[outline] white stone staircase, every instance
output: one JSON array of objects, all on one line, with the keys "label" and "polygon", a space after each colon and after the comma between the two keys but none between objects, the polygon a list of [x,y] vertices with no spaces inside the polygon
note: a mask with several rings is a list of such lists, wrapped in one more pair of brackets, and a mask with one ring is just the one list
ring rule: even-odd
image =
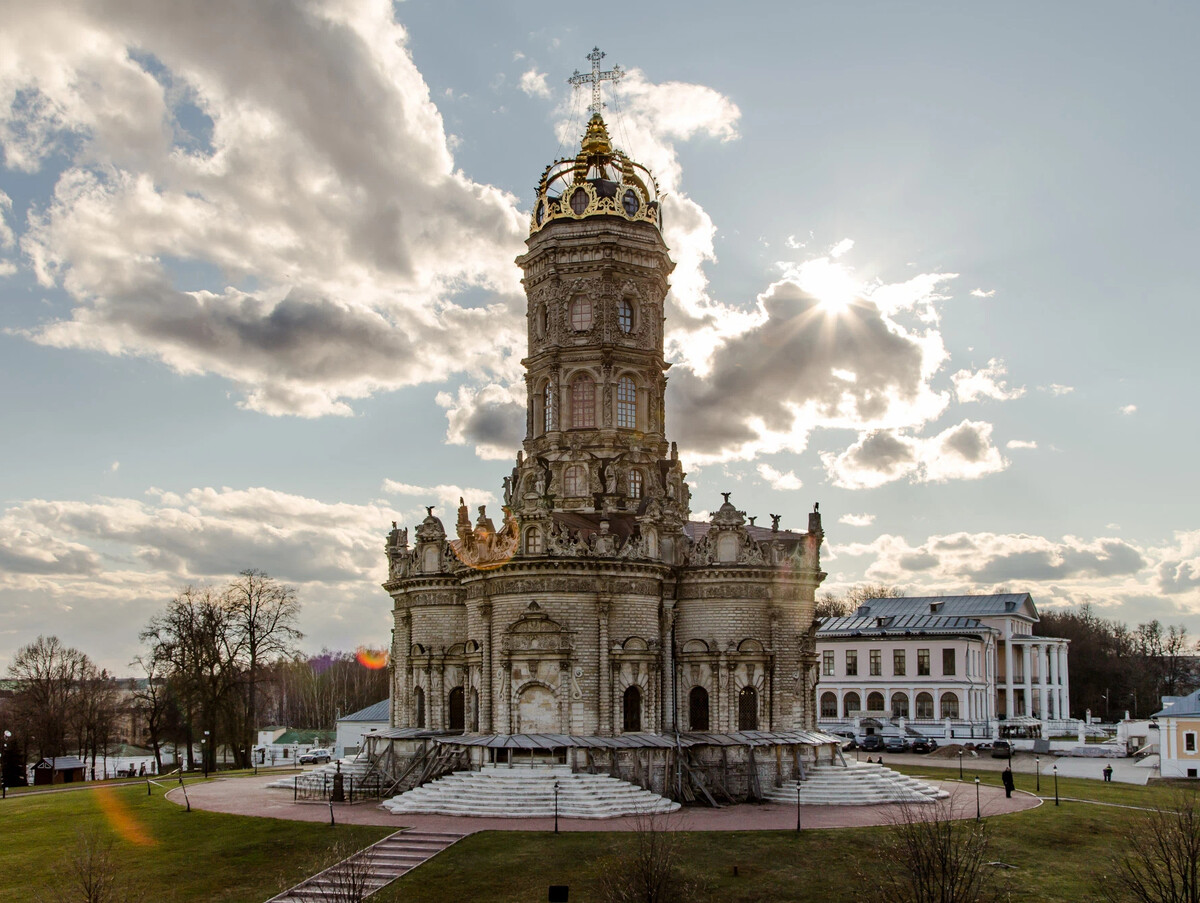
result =
[{"label": "white stone staircase", "polygon": [[327,784],[331,785],[333,776],[340,765],[342,775],[353,778],[356,787],[370,769],[370,760],[364,753],[352,758],[345,758],[320,765],[308,771],[288,775],[266,785],[268,789],[280,789],[293,790],[296,782],[314,789],[323,787]]},{"label": "white stone staircase", "polygon": [[[849,762],[845,765],[824,765],[808,768],[804,781],[800,781],[799,797],[801,805],[873,805],[893,803],[930,802],[950,796],[946,791],[878,764]],[[797,781],[790,781],[766,791],[765,798],[771,802],[796,804],[797,798]]]},{"label": "white stone staircase", "polygon": [[466,835],[402,830],[362,850],[280,894],[271,898],[266,903],[314,903],[321,900],[338,901],[352,899],[351,888],[363,887],[368,897],[448,847]]},{"label": "white stone staircase", "polygon": [[605,775],[572,772],[568,765],[555,766],[485,766],[481,771],[462,771],[453,773],[385,801],[382,807],[396,814],[425,814],[517,818],[551,817],[555,814],[554,784],[558,784],[558,815],[564,818],[604,819],[628,815],[674,812],[679,804],[630,783]]}]

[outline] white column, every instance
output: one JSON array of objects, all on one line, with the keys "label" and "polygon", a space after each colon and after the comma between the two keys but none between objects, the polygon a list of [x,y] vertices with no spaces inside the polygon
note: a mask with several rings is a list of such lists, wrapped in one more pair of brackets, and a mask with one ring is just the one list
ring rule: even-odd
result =
[{"label": "white column", "polygon": [[1006,709],[1007,717],[1011,718],[1015,716],[1014,693],[1014,662],[1012,638],[1010,627],[1009,636],[1005,639],[1006,677]]},{"label": "white column", "polygon": [[1026,716],[1031,715],[1032,709],[1032,652],[1030,644],[1026,643],[1022,645],[1022,649],[1024,672],[1024,688],[1025,712]]},{"label": "white column", "polygon": [[1069,717],[1069,675],[1068,671],[1069,655],[1069,647],[1067,643],[1060,644],[1061,659],[1060,664],[1061,705],[1065,717]]},{"label": "white column", "polygon": [[1054,711],[1056,719],[1060,720],[1063,718],[1061,706],[1061,690],[1059,682],[1059,652],[1061,645],[1056,643],[1050,647],[1050,656],[1049,654],[1051,691],[1054,702]]}]

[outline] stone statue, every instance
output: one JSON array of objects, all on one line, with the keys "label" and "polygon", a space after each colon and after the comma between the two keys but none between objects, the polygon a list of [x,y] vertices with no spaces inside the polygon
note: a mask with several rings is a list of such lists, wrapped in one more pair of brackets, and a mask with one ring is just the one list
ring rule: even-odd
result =
[{"label": "stone statue", "polygon": [[772,532],[779,532],[780,521],[782,516],[777,514],[769,514],[772,521]]}]

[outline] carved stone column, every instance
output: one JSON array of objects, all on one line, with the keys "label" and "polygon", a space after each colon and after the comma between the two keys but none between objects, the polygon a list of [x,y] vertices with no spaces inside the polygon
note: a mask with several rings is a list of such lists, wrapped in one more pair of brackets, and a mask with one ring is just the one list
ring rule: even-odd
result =
[{"label": "carved stone column", "polygon": [[598,651],[599,657],[598,676],[600,684],[598,698],[598,722],[597,735],[602,736],[611,736],[613,732],[611,674],[609,662],[609,639],[608,622],[610,605],[607,600],[597,601],[598,643]]},{"label": "carved stone column", "polygon": [[492,621],[492,602],[486,601],[479,605],[479,612],[481,620],[481,682],[479,728],[484,733],[493,731],[493,681],[494,675]]},{"label": "carved stone column", "polygon": [[673,628],[677,614],[673,600],[664,600],[663,616],[660,620],[661,676],[661,707],[662,716],[655,730],[678,730],[676,702],[674,696],[675,653],[673,639]]},{"label": "carved stone column", "polygon": [[560,709],[560,732],[564,734],[570,734],[570,671],[571,663],[567,658],[559,661],[559,672],[558,689]]},{"label": "carved stone column", "polygon": [[399,616],[399,629],[394,641],[393,660],[395,667],[395,686],[390,723],[395,727],[412,726],[410,664],[412,624],[411,613],[405,609]]}]

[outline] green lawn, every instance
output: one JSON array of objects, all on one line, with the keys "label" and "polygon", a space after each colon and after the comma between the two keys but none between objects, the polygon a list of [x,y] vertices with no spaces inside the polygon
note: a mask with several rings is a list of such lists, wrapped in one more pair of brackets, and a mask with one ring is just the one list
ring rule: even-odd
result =
[{"label": "green lawn", "polygon": [[259,903],[333,861],[333,841],[337,839],[360,848],[392,832],[387,828],[326,825],[188,811],[163,798],[163,790],[158,788],[148,797],[144,781],[131,786],[118,786],[33,796],[8,797],[0,810],[4,841],[0,845],[0,901],[32,902],[63,877],[71,850],[77,846],[81,831],[97,830],[114,838],[114,854],[132,890],[144,892],[149,900],[183,903],[190,901],[240,901]]}]

